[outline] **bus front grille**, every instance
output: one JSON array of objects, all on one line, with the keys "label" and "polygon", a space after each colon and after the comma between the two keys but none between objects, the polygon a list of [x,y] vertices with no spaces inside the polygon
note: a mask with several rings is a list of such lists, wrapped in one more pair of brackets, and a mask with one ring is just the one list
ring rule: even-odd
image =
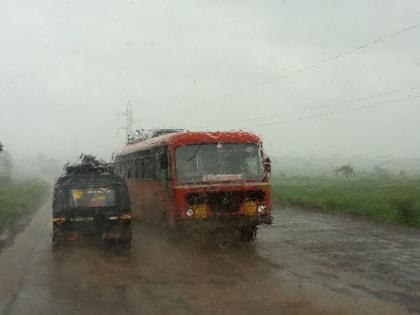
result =
[{"label": "bus front grille", "polygon": [[192,193],[187,196],[187,202],[191,205],[204,203],[208,205],[210,211],[217,213],[233,213],[239,211],[243,202],[248,201],[260,201],[264,200],[264,193],[258,189],[254,191],[222,191],[218,192],[198,193]]},{"label": "bus front grille", "polygon": [[242,192],[216,192],[214,193],[208,193],[208,204],[211,211],[216,212],[234,212],[239,211],[243,199]]}]

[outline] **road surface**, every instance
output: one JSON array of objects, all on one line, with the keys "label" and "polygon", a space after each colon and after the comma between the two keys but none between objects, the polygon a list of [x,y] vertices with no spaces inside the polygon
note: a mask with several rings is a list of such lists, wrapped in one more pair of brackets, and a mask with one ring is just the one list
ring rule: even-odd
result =
[{"label": "road surface", "polygon": [[47,204],[37,212],[24,231],[17,236],[14,243],[0,253],[0,314],[376,314],[401,314],[420,313],[420,231],[365,222],[348,217],[330,215],[294,209],[278,208],[274,211],[275,221],[271,227],[261,227],[257,241],[250,244],[235,243],[221,246],[214,242],[192,239],[189,235],[173,236],[164,229],[136,223],[134,227],[134,239],[131,253],[125,253],[94,244],[75,244],[53,253],[50,246],[51,230],[50,210]]}]

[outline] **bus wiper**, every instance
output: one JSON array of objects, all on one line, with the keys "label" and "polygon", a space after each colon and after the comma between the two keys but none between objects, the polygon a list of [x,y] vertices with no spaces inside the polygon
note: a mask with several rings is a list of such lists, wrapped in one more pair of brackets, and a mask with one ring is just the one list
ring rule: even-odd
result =
[{"label": "bus wiper", "polygon": [[199,151],[201,147],[201,143],[197,148],[193,155],[188,159],[187,160],[186,162],[189,162],[194,159],[197,155],[197,154]]}]

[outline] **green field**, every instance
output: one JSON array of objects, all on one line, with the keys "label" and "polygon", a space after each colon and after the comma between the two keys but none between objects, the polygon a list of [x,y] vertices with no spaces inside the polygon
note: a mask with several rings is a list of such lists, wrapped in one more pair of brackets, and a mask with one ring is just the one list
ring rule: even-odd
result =
[{"label": "green field", "polygon": [[0,182],[0,232],[6,226],[13,223],[19,218],[28,215],[37,210],[46,199],[49,187],[45,182],[35,179],[25,179],[27,180],[9,181],[4,181]]},{"label": "green field", "polygon": [[381,222],[398,223],[420,227],[420,178],[404,178],[396,177],[378,178],[370,177],[345,179],[341,178],[322,177],[318,178],[294,176],[296,177],[273,177],[273,198],[275,202],[285,205],[296,206],[335,213],[345,213],[374,219]]}]

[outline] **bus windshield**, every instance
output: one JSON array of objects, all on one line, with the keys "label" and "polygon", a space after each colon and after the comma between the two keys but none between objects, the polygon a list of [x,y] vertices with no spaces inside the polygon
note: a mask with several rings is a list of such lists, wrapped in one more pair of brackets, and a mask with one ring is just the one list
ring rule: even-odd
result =
[{"label": "bus windshield", "polygon": [[262,160],[260,154],[259,146],[255,144],[226,144],[217,143],[213,144],[184,145],[175,149],[176,175],[178,182],[198,182],[221,181],[248,180],[262,180],[264,176]]}]

